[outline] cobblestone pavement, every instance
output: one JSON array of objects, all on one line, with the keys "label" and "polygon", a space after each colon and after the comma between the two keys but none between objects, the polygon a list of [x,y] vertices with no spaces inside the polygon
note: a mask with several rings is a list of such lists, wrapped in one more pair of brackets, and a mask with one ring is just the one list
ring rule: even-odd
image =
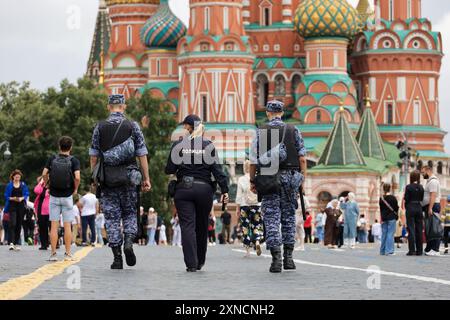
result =
[{"label": "cobblestone pavement", "polygon": [[[246,258],[240,246],[219,246],[209,247],[207,263],[203,271],[196,273],[186,273],[180,247],[134,247],[139,261],[135,267],[117,271],[109,269],[112,259],[110,249],[105,247],[94,249],[73,266],[41,283],[33,290],[22,298],[27,299],[161,299],[190,299],[194,300],[213,299],[230,299],[234,300],[259,299],[277,300],[283,299],[450,299],[450,256],[436,257],[406,257],[406,249],[399,249],[396,256],[386,257],[379,256],[376,247],[372,245],[361,246],[354,250],[331,250],[315,245],[306,246],[306,251],[296,251],[294,257],[297,263],[297,271],[278,274],[269,274],[268,269],[271,260],[267,251],[260,257],[253,256]],[[22,252],[9,252],[6,247],[0,247],[0,292],[7,281],[33,272],[39,268],[49,264],[46,260],[49,254],[30,247],[23,247]],[[74,288],[73,275],[66,272],[74,270],[74,266],[79,268],[80,289]],[[377,272],[368,272],[368,268]]]}]

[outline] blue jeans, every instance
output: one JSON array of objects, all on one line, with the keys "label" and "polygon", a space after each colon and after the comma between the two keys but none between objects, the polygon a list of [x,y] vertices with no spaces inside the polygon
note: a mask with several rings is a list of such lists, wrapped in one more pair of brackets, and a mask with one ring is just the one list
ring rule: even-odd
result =
[{"label": "blue jeans", "polygon": [[380,254],[383,255],[390,254],[394,253],[394,237],[396,229],[396,220],[390,220],[382,223],[382,232],[381,241]]},{"label": "blue jeans", "polygon": [[95,214],[87,216],[83,216],[81,217],[82,227],[82,241],[83,243],[87,243],[87,228],[89,227],[91,233],[90,242],[92,244],[94,244],[96,240],[96,233],[95,218],[96,218]]},{"label": "blue jeans", "polygon": [[359,244],[360,243],[367,243],[367,232],[364,230],[358,230],[357,235],[359,236],[357,236]]},{"label": "blue jeans", "polygon": [[324,230],[323,226],[319,226],[317,227],[316,228],[316,234],[319,239],[320,242],[322,242],[324,237]]},{"label": "blue jeans", "polygon": [[149,228],[151,229],[147,229],[148,241],[147,245],[156,245],[155,238],[156,229],[154,228]]},{"label": "blue jeans", "polygon": [[97,243],[101,245],[103,245],[102,228],[98,226],[96,226],[96,231]]}]

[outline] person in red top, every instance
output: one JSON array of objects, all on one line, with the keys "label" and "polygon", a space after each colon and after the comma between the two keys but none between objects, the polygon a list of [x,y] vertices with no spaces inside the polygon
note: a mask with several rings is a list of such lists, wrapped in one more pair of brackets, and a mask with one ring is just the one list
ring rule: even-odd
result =
[{"label": "person in red top", "polygon": [[312,217],[308,211],[306,213],[306,219],[304,223],[305,237],[305,243],[312,243]]}]

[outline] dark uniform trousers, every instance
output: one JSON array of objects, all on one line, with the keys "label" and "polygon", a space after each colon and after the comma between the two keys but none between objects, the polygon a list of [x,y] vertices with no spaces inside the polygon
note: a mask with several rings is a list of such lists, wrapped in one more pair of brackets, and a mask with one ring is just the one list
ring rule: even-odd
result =
[{"label": "dark uniform trousers", "polygon": [[138,194],[135,186],[123,186],[125,187],[109,188],[104,187],[101,191],[101,204],[105,219],[105,226],[107,231],[109,244],[110,247],[114,247],[121,246],[123,242],[123,239],[121,230],[123,226],[123,234],[136,237],[138,231],[137,218],[137,206],[136,206]]},{"label": "dark uniform trousers", "polygon": [[211,211],[213,203],[213,189],[211,185],[207,184],[198,184],[194,183],[191,189],[186,189],[178,185],[174,199],[180,223],[181,229],[182,243],[185,263],[188,268],[195,268],[205,263],[207,248],[209,215]]}]

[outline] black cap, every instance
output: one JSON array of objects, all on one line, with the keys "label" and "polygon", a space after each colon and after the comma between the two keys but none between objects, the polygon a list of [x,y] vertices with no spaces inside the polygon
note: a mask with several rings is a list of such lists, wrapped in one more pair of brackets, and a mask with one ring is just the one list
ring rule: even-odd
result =
[{"label": "black cap", "polygon": [[192,115],[189,115],[184,119],[183,124],[187,124],[193,127],[195,127],[195,124],[200,122],[202,121],[201,118],[194,114],[190,114]]}]

